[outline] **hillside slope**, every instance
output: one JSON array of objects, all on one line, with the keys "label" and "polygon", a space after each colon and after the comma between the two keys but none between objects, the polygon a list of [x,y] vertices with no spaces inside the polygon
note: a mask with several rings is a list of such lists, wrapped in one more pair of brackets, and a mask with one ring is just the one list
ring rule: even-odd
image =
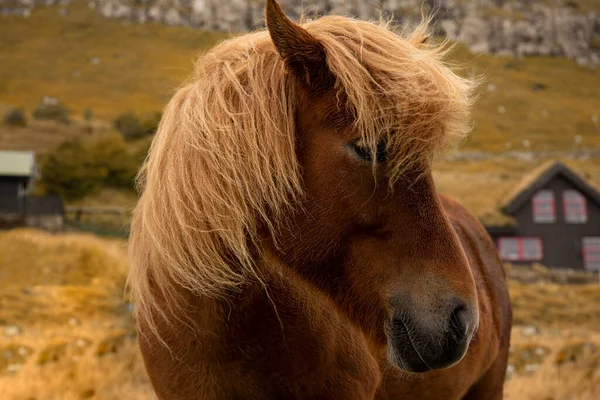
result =
[{"label": "hillside slope", "polygon": [[[60,16],[58,7],[40,8],[28,18],[9,16],[1,17],[0,48],[0,104],[33,110],[43,96],[55,96],[78,116],[87,108],[92,109],[96,117],[109,120],[123,111],[131,110],[140,113],[154,112],[162,108],[173,91],[191,72],[194,58],[220,40],[226,38],[225,34],[151,24],[139,25],[105,19],[80,3],[69,6],[67,16]],[[521,59],[494,57],[486,55],[474,56],[461,46],[454,53],[454,61],[463,67],[461,74],[484,74],[486,82],[481,88],[481,94],[474,111],[475,129],[465,146],[469,149],[483,151],[530,150],[534,151],[569,150],[576,148],[599,148],[600,142],[600,71],[579,67],[573,62],[560,58],[529,58]]]},{"label": "hillside slope", "polygon": [[[0,114],[12,107],[23,107],[30,113],[43,96],[54,96],[72,110],[76,120],[88,108],[93,109],[96,126],[108,126],[117,114],[130,110],[142,115],[162,109],[172,92],[192,71],[194,58],[229,35],[150,23],[140,25],[103,17],[78,2],[67,7],[68,12],[63,16],[60,7],[40,7],[28,18],[13,16],[0,16]],[[457,197],[479,216],[497,215],[496,201],[517,182],[523,174],[547,158],[562,158],[595,185],[600,185],[600,71],[581,67],[567,59],[546,57],[516,58],[473,55],[464,47],[456,46],[451,59],[461,74],[485,76],[473,114],[475,125],[471,136],[435,168],[440,189]],[[27,129],[0,127],[0,147],[6,149],[35,149],[38,153],[54,148],[63,138],[88,137],[76,123],[70,127],[31,124]]]}]

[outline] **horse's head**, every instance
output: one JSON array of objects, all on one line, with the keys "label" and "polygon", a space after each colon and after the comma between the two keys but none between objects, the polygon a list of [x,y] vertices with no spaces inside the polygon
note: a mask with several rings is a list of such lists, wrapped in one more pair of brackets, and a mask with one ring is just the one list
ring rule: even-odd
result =
[{"label": "horse's head", "polygon": [[273,0],[267,1],[268,32],[263,31],[228,39],[197,60],[194,76],[174,95],[165,110],[139,179],[143,191],[132,219],[130,242],[131,268],[130,283],[145,330],[159,335],[155,318],[184,318],[188,307],[182,289],[202,298],[225,298],[261,279],[260,268],[270,268],[265,261],[273,252],[294,272],[328,295],[364,332],[377,352],[387,351],[390,362],[409,372],[448,367],[462,358],[479,321],[474,280],[458,238],[442,208],[431,178],[431,158],[447,139],[467,131],[471,83],[456,76],[440,62],[441,50],[424,42],[423,28],[404,40],[385,26],[338,17],[325,17],[302,26],[292,23]]},{"label": "horse's head", "polygon": [[303,193],[300,206],[279,224],[273,245],[284,262],[333,297],[342,309],[382,348],[386,348],[389,361],[403,370],[417,372],[449,367],[461,360],[478,325],[478,307],[474,281],[466,256],[436,193],[430,170],[432,155],[445,139],[463,128],[469,103],[467,82],[457,77],[437,60],[437,50],[424,45],[422,31],[404,40],[382,27],[337,17],[328,17],[304,27],[289,21],[275,1],[267,1],[267,24],[271,38],[289,73],[290,92],[294,97],[296,153],[302,177]]}]

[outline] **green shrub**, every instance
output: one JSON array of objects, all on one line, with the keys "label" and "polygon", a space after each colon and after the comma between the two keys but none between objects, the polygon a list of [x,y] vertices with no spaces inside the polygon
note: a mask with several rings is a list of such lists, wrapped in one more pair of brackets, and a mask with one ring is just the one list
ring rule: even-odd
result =
[{"label": "green shrub", "polygon": [[93,116],[93,110],[89,108],[86,108],[83,113],[83,116],[84,120],[88,122],[92,120]]},{"label": "green shrub", "polygon": [[105,185],[114,187],[129,188],[133,188],[133,181],[139,165],[134,156],[130,155],[127,150],[126,144],[122,137],[115,134],[115,135],[106,136],[96,140],[89,145],[87,149],[90,160],[97,166],[106,171]]},{"label": "green shrub", "polygon": [[47,194],[54,194],[59,195],[67,200],[74,200],[82,198],[96,191],[104,182],[108,175],[108,171],[103,165],[98,165],[80,141],[74,140],[63,143],[53,152],[49,154],[42,160],[41,166],[41,182]]},{"label": "green shrub", "polygon": [[4,123],[8,125],[15,126],[23,127],[27,125],[26,115],[22,109],[13,109],[8,111],[4,117]]},{"label": "green shrub", "polygon": [[133,181],[141,162],[138,158],[139,154],[129,154],[124,139],[116,134],[101,137],[85,145],[78,141],[69,141],[64,143],[56,150],[45,157],[41,164],[41,185],[45,193],[59,195],[68,200],[76,200],[93,193],[102,186],[106,186],[122,188],[133,188]]},{"label": "green shrub", "polygon": [[133,139],[141,137],[145,134],[143,125],[138,117],[134,113],[130,112],[126,112],[119,115],[113,122],[114,128],[120,132],[125,139]]},{"label": "green shrub", "polygon": [[113,122],[115,129],[119,131],[125,139],[130,140],[152,135],[156,132],[163,113],[157,112],[148,116],[142,120],[135,114],[132,112],[126,112],[119,115]]},{"label": "green shrub", "polygon": [[35,109],[32,114],[33,118],[39,120],[51,120],[67,124],[71,121],[69,117],[70,111],[65,107],[55,100],[48,100],[44,99]]},{"label": "green shrub", "polygon": [[153,135],[157,132],[158,126],[162,117],[162,113],[161,112],[157,112],[153,114],[144,119],[143,123],[142,124],[145,136],[146,135]]}]

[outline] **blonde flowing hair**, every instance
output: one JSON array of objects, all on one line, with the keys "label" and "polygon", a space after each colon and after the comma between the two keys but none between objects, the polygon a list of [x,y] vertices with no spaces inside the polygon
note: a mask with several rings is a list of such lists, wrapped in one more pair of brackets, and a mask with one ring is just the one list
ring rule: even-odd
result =
[{"label": "blonde flowing hair", "polygon": [[[139,311],[150,327],[154,329],[153,315],[164,315],[182,305],[179,286],[201,296],[222,297],[257,277],[257,232],[259,223],[265,225],[274,236],[278,217],[302,195],[303,186],[295,151],[295,86],[266,30],[226,40],[198,59],[193,76],[177,91],[168,104],[147,158],[137,179],[142,194],[132,219],[130,245],[131,270],[129,283]],[[387,22],[371,23],[338,16],[328,16],[301,25],[325,47],[328,67],[336,78],[336,89],[344,95],[345,105],[352,113],[356,130],[361,134],[365,143],[373,149],[384,135],[393,158],[388,161],[392,181],[414,165],[428,163],[450,138],[464,136],[470,129],[468,115],[472,100],[473,81],[456,76],[442,61],[446,46],[425,43],[427,24],[422,24],[410,33],[402,35],[395,34]]]}]

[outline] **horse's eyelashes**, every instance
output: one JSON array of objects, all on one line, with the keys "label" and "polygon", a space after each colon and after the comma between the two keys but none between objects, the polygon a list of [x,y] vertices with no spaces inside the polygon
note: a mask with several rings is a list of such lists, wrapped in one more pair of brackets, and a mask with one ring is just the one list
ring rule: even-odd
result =
[{"label": "horse's eyelashes", "polygon": [[367,146],[356,141],[357,142],[352,143],[351,147],[354,153],[360,158],[365,161],[372,162],[374,157],[377,163],[382,163],[386,162],[388,158],[387,145],[384,141],[380,141],[377,145],[376,149],[376,153],[374,156],[371,149]]},{"label": "horse's eyelashes", "polygon": [[387,145],[384,141],[380,141],[377,146],[377,155],[376,159],[378,163],[383,163],[387,161],[388,157]]}]

